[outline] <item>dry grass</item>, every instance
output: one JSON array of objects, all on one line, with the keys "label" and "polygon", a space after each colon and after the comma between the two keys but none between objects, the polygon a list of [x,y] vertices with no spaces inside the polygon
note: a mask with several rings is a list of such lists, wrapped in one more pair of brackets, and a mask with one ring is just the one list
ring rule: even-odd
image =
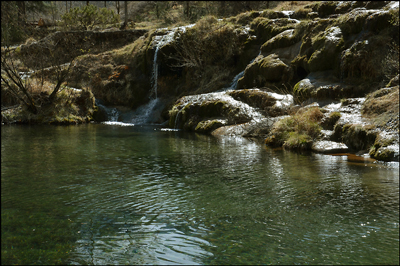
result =
[{"label": "dry grass", "polygon": [[301,9],[305,6],[309,4],[315,3],[315,1],[281,1],[277,6],[272,9],[275,11],[297,11]]},{"label": "dry grass", "polygon": [[266,144],[272,146],[278,146],[283,145],[284,148],[291,149],[300,149],[305,150],[311,148],[312,141],[318,137],[321,131],[321,127],[319,124],[323,116],[323,115],[319,108],[315,107],[316,108],[300,109],[295,115],[288,117],[284,118],[276,123],[269,136],[265,141]]},{"label": "dry grass", "polygon": [[367,99],[364,104],[362,108],[362,112],[363,116],[369,118],[378,126],[384,126],[390,121],[397,121],[397,125],[398,127],[399,107],[399,86],[389,89],[385,88],[377,91],[367,96]]}]

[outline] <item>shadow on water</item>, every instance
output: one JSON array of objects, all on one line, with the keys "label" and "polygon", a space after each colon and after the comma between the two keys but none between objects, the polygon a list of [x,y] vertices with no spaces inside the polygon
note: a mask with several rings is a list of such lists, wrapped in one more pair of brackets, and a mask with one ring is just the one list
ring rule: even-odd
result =
[{"label": "shadow on water", "polygon": [[67,127],[21,126],[2,127],[2,264],[251,264],[334,264],[366,264],[379,263],[398,264],[398,237],[399,193],[398,165],[375,162],[355,162],[346,155],[300,154],[267,148],[259,142],[237,137],[214,137],[178,131],[163,131],[160,126],[124,126],[97,124]]}]

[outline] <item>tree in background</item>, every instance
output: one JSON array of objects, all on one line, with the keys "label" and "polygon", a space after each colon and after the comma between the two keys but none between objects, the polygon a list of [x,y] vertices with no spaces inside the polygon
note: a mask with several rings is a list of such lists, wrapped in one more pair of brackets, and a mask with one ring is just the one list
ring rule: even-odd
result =
[{"label": "tree in background", "polygon": [[[55,85],[45,94],[43,94],[43,82],[38,84],[33,85],[32,79],[21,71],[20,73],[21,63],[18,59],[17,52],[6,47],[1,53],[1,67],[2,71],[1,78],[1,84],[2,90],[9,92],[19,101],[19,103],[26,107],[28,111],[34,114],[38,114],[38,108],[41,104],[38,103],[37,99],[34,94],[41,94],[40,101],[42,101],[44,97],[47,104],[51,104],[55,99],[57,94],[60,90],[62,84],[66,79],[73,63],[62,65],[57,62],[56,56],[52,56],[54,63],[53,69],[55,80]],[[41,54],[35,54],[34,57],[40,59]],[[50,52],[52,49],[53,47],[49,47]],[[44,70],[43,66],[40,71]],[[53,46],[55,45],[49,44],[49,46]],[[40,65],[40,60],[37,61]]]},{"label": "tree in background", "polygon": [[80,27],[86,30],[91,29],[96,25],[103,24],[115,23],[119,21],[119,16],[112,10],[105,8],[100,9],[93,5],[89,4],[81,7],[72,8],[66,13],[62,17],[62,21],[65,27],[68,28]]},{"label": "tree in background", "polygon": [[9,45],[13,43],[20,42],[26,39],[27,35],[27,12],[33,13],[37,12],[46,13],[50,10],[51,6],[49,1],[1,1],[1,40],[2,46]]}]

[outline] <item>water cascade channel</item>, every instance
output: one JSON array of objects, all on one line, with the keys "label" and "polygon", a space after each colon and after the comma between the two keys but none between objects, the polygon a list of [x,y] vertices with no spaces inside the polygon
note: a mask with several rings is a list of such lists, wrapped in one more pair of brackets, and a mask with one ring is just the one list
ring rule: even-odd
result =
[{"label": "water cascade channel", "polygon": [[158,66],[157,59],[160,48],[174,40],[175,36],[178,32],[180,32],[184,33],[186,30],[186,28],[190,28],[194,26],[196,24],[189,24],[191,25],[176,27],[171,29],[165,28],[163,28],[156,31],[158,32],[162,32],[166,31],[166,35],[159,35],[155,36],[152,42],[155,47],[155,50],[153,62],[152,84],[152,90],[151,97],[154,95],[155,98],[157,98],[157,94],[158,72]]}]

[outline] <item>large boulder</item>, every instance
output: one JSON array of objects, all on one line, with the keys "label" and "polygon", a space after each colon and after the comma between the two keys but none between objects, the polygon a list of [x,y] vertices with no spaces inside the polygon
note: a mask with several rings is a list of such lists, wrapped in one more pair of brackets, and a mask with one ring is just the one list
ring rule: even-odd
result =
[{"label": "large boulder", "polygon": [[339,27],[329,27],[329,28],[317,35],[312,39],[312,45],[314,52],[311,56],[308,61],[308,68],[310,72],[329,70],[334,68],[338,69],[340,65],[340,53],[343,48],[344,41],[342,33]]},{"label": "large boulder", "polygon": [[257,89],[250,90],[241,90],[212,93],[183,97],[178,100],[169,112],[170,117],[169,124],[171,128],[183,129],[203,133],[211,133],[218,128],[225,127],[230,129],[225,133],[240,129],[240,135],[249,134],[255,134],[256,130],[255,125],[263,124],[265,120],[272,121],[269,117],[274,117],[287,114],[288,111],[293,104],[293,97],[290,95],[282,95]]},{"label": "large boulder", "polygon": [[272,54],[266,57],[261,55],[257,57],[255,61],[247,66],[245,70],[244,75],[241,79],[239,79],[237,88],[242,89],[260,87],[265,87],[272,83],[278,83],[278,84],[289,81],[293,74],[291,68],[281,60],[280,60],[276,54]]}]

